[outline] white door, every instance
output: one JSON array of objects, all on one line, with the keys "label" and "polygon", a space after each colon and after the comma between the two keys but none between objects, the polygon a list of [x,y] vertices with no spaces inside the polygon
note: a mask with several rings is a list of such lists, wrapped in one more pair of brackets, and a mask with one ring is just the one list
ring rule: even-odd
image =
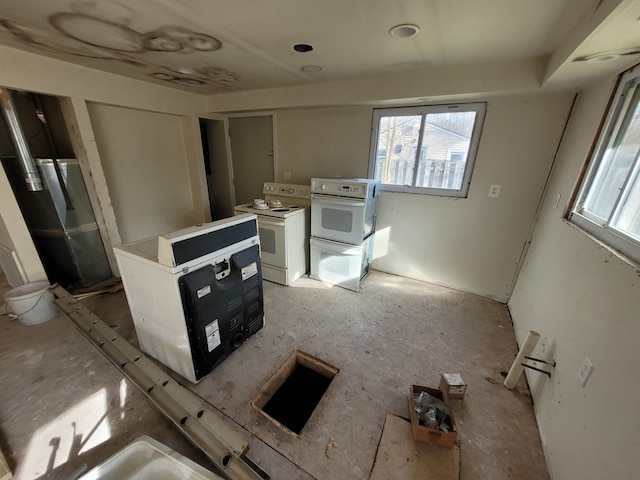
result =
[{"label": "white door", "polygon": [[231,157],[235,195],[235,205],[250,203],[253,199],[264,197],[262,193],[264,182],[274,182],[274,161],[272,116],[243,117],[234,117],[229,119],[229,136],[231,148]]}]

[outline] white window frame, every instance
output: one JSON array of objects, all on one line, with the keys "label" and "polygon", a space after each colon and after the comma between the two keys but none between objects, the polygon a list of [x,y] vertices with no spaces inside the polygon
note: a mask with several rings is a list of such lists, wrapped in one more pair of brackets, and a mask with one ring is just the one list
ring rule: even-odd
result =
[{"label": "white window frame", "polygon": [[455,111],[476,113],[475,120],[471,135],[462,184],[460,189],[447,189],[415,186],[417,176],[421,148],[416,148],[416,160],[414,168],[412,185],[381,184],[381,190],[386,191],[455,197],[467,197],[478,149],[487,108],[487,102],[451,104],[425,106],[401,107],[374,109],[368,173],[369,178],[375,178],[377,155],[377,149],[380,118],[385,116],[422,115],[422,122],[418,139],[418,145],[421,146],[424,129],[424,122],[427,114],[444,113]]},{"label": "white window frame", "polygon": [[636,239],[619,230],[613,228],[610,224],[616,217],[620,202],[628,193],[631,181],[638,173],[640,169],[640,159],[637,155],[630,169],[623,187],[617,197],[616,203],[609,217],[604,221],[584,210],[584,204],[610,142],[615,139],[620,130],[622,121],[630,105],[631,97],[628,93],[635,86],[640,89],[640,65],[628,71],[621,76],[618,86],[613,95],[605,120],[589,162],[586,174],[581,182],[573,207],[568,217],[569,221],[573,223],[606,245],[620,252],[635,262],[640,264],[640,242]]}]

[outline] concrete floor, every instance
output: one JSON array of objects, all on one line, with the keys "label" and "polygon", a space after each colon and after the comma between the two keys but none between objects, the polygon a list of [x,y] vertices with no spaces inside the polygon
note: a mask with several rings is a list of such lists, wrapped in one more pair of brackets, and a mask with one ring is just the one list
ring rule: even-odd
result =
[{"label": "concrete floor", "polygon": [[[460,373],[468,385],[465,399],[451,401],[457,424],[461,461],[460,479],[549,479],[530,399],[523,380],[513,392],[503,388],[501,372],[509,369],[518,350],[507,306],[495,301],[434,285],[373,271],[358,294],[302,277],[291,288],[264,282],[266,326],[196,386],[180,380],[209,402],[225,420],[247,438],[251,446],[248,456],[276,479],[368,479],[387,412],[407,417],[410,384],[437,387],[441,373]],[[0,319],[0,444],[18,479],[76,478],[139,436],[147,434],[210,469],[206,457],[185,440],[150,404],[62,315],[39,326],[25,327],[3,315]],[[260,389],[297,348],[340,369],[307,425],[297,437],[273,424],[250,404]],[[123,292],[87,298],[83,303],[133,344],[137,343]],[[10,287],[0,276],[0,295]],[[335,444],[330,457],[324,453],[331,439]]]}]

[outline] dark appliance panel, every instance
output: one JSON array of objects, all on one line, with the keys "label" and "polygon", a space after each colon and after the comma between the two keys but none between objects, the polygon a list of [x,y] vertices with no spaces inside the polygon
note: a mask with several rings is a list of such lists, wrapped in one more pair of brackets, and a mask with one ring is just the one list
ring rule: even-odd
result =
[{"label": "dark appliance panel", "polygon": [[200,379],[216,367],[249,337],[261,329],[264,323],[264,307],[259,246],[255,245],[231,255],[229,260],[213,265],[207,265],[182,276],[179,282],[191,348],[196,380]]}]

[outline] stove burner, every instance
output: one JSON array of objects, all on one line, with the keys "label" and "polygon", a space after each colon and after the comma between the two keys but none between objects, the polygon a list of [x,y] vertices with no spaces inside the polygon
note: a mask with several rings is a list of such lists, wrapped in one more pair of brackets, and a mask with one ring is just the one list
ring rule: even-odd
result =
[{"label": "stove burner", "polygon": [[254,204],[251,206],[255,209],[261,210],[265,210],[269,209],[269,206],[265,204]]},{"label": "stove burner", "polygon": [[286,212],[290,211],[290,208],[275,208],[271,210],[274,212]]}]

